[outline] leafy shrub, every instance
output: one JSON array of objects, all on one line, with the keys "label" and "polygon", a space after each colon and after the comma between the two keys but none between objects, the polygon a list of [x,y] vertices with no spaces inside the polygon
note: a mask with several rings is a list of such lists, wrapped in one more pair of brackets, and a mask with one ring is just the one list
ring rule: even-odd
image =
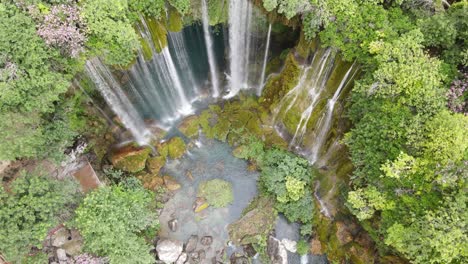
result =
[{"label": "leafy shrub", "polygon": [[207,202],[211,205],[218,208],[226,206],[233,201],[233,194],[232,187],[231,183],[220,179],[215,179],[200,183],[198,194],[197,196],[206,198]]},{"label": "leafy shrub", "polygon": [[107,256],[111,264],[116,263],[154,263],[154,259],[150,252],[152,246],[146,242],[144,238],[138,234],[145,231],[158,229],[158,220],[154,208],[155,203],[154,194],[142,188],[138,188],[132,189],[121,186],[113,186],[109,187],[102,187],[88,194],[85,198],[83,202],[76,211],[76,217],[71,224],[79,230],[84,239],[84,247],[85,251],[101,256]]},{"label": "leafy shrub", "polygon": [[76,202],[78,189],[74,183],[70,181],[63,181],[53,180],[47,177],[33,174],[25,174],[13,181],[8,191],[1,186],[0,187],[0,250],[8,261],[15,263],[21,263],[23,259],[30,251],[32,247],[42,248],[42,242],[45,238],[49,230],[59,224],[59,218],[65,210]]},{"label": "leafy shrub", "polygon": [[303,240],[301,240],[297,242],[297,253],[302,256],[303,255],[304,255],[308,254],[309,250],[309,246],[307,242]]}]

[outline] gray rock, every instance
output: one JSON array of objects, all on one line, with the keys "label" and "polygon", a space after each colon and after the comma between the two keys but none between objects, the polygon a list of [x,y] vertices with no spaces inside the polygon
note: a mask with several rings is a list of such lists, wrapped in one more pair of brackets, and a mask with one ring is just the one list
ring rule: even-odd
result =
[{"label": "gray rock", "polygon": [[187,253],[182,253],[177,260],[175,264],[183,264],[187,261],[188,257]]},{"label": "gray rock", "polygon": [[205,259],[206,258],[206,254],[204,250],[202,249],[198,251],[198,256],[200,260],[201,261]]},{"label": "gray rock", "polygon": [[199,253],[197,252],[191,252],[190,255],[190,263],[196,263],[200,262],[200,260]]},{"label": "gray rock", "polygon": [[231,255],[230,259],[230,263],[233,264],[249,264],[249,261],[247,257],[242,255],[238,253],[235,253]]},{"label": "gray rock", "polygon": [[70,232],[66,229],[65,228],[61,228],[55,232],[52,236],[52,246],[56,247],[60,247],[69,241],[70,236]]},{"label": "gray rock", "polygon": [[297,249],[297,242],[292,240],[286,239],[282,239],[281,242],[283,244],[287,251],[294,253],[296,253]]},{"label": "gray rock", "polygon": [[183,248],[183,243],[180,241],[167,239],[163,239],[163,240],[158,241],[156,248],[157,254],[158,254],[158,258],[166,263],[171,263],[176,262],[180,255],[181,255]]},{"label": "gray rock", "polygon": [[193,252],[196,248],[198,243],[198,236],[196,235],[192,235],[187,242],[185,248],[185,252],[189,253]]},{"label": "gray rock", "polygon": [[210,246],[212,244],[213,240],[214,239],[210,236],[205,236],[201,238],[200,243],[205,246]]},{"label": "gray rock", "polygon": [[64,249],[58,248],[60,249],[57,249],[56,253],[57,257],[60,262],[63,261],[67,261],[68,258]]},{"label": "gray rock", "polygon": [[246,256],[250,258],[254,257],[256,254],[257,253],[253,247],[252,244],[248,244],[243,246],[243,250]]},{"label": "gray rock", "polygon": [[271,235],[268,239],[267,244],[267,253],[270,258],[271,264],[287,264],[288,262],[287,257],[287,253],[286,249],[282,243],[277,239],[272,236]]},{"label": "gray rock", "polygon": [[176,232],[178,228],[178,221],[177,219],[173,219],[169,221],[168,224],[169,227],[172,232]]}]

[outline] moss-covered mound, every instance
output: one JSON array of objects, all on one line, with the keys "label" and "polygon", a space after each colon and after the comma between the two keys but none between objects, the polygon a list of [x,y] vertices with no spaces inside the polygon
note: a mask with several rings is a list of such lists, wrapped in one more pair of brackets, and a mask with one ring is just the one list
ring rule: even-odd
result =
[{"label": "moss-covered mound", "polygon": [[274,203],[272,199],[267,197],[261,197],[254,199],[244,211],[242,218],[228,226],[229,235],[232,241],[238,245],[257,244],[266,239],[267,236],[273,228],[277,217],[277,213],[273,207]]},{"label": "moss-covered mound", "polygon": [[217,208],[224,207],[231,203],[233,201],[234,197],[233,198],[232,184],[226,181],[219,179],[214,179],[200,183],[197,196],[205,198],[208,204]]},{"label": "moss-covered mound", "polygon": [[112,153],[111,157],[111,161],[114,167],[114,168],[122,170],[131,173],[135,173],[141,171],[145,168],[146,162],[150,153],[151,153],[151,149],[147,147],[138,147],[133,145],[129,145],[122,148],[116,150]]}]

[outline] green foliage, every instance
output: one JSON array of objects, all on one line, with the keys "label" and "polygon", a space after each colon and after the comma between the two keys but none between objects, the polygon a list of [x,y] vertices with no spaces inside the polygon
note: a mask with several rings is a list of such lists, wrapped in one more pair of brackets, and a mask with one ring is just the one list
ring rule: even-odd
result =
[{"label": "green foliage", "polygon": [[42,248],[42,243],[46,236],[48,231],[59,224],[60,218],[67,209],[76,201],[78,188],[72,181],[61,181],[53,180],[47,177],[33,174],[24,174],[13,181],[7,192],[1,185],[0,189],[0,250],[9,262],[16,263],[22,263],[32,247]]},{"label": "green foliage", "polygon": [[[89,40],[87,44],[90,48],[103,57],[107,64],[116,65],[128,65],[135,57],[136,52],[139,47],[139,43],[137,35],[128,16],[129,10],[128,2],[125,0],[112,1],[114,0],[89,0],[83,2],[82,16],[88,28]],[[139,7],[141,2],[136,2]]]},{"label": "green foliage", "polygon": [[394,205],[392,201],[388,201],[383,194],[378,191],[375,187],[371,186],[364,189],[358,189],[354,191],[350,191],[348,194],[348,201],[351,205],[353,212],[359,220],[365,220],[371,218],[376,210],[384,210],[393,209]]},{"label": "green foliage", "polygon": [[287,17],[286,18],[290,19],[296,15],[303,12],[303,11],[308,9],[309,5],[309,1],[305,0],[265,0],[264,2],[263,0],[263,5],[267,11],[271,11],[276,8],[278,8],[278,13],[283,14]]},{"label": "green foliage", "polygon": [[153,17],[157,19],[161,18],[163,16],[165,9],[165,1],[163,0],[129,0],[128,3],[129,7],[132,12],[128,15],[134,19],[132,20],[139,20],[139,15],[142,14]]},{"label": "green foliage", "polygon": [[299,221],[305,224],[312,221],[313,211],[313,202],[312,195],[310,188],[313,176],[307,160],[303,159],[283,150],[275,149],[271,149],[266,151],[264,155],[257,157],[257,162],[260,166],[261,170],[261,176],[260,181],[261,185],[267,193],[273,195],[277,201],[276,207],[278,211],[284,213],[288,220],[293,221]]},{"label": "green foliage", "polygon": [[191,8],[191,1],[189,0],[168,0],[171,5],[176,8],[179,13],[183,15],[185,15],[189,13]]},{"label": "green foliage", "polygon": [[233,198],[232,184],[226,181],[219,179],[215,179],[200,183],[197,196],[199,197],[203,197],[207,200],[208,204],[218,208],[227,206],[229,204],[233,202],[234,196]]},{"label": "green foliage", "polygon": [[297,246],[297,253],[302,256],[305,255],[309,253],[309,244],[304,240],[299,240],[297,243],[296,248]]},{"label": "green foliage", "polygon": [[108,256],[111,263],[154,263],[154,258],[150,253],[152,246],[146,242],[144,238],[139,235],[146,230],[157,229],[159,224],[157,218],[154,208],[155,204],[154,194],[142,188],[126,188],[122,186],[113,186],[109,187],[102,187],[88,194],[85,198],[83,202],[76,211],[76,217],[71,225],[76,227],[80,232],[84,239],[84,247],[85,251],[101,256]]},{"label": "green foliage", "polygon": [[387,230],[388,234],[385,243],[394,247],[405,255],[413,263],[436,263],[440,264],[445,263],[464,263],[468,258],[468,253],[465,248],[468,243],[468,236],[466,232],[468,215],[467,206],[467,196],[464,190],[452,197],[447,197],[439,209],[427,212],[421,217],[411,219],[410,225],[395,224]]}]

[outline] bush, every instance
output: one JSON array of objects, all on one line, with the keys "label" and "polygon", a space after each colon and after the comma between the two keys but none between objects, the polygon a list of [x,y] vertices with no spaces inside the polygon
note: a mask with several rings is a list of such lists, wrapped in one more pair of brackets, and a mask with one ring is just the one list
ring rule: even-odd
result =
[{"label": "bush", "polygon": [[78,189],[72,181],[63,181],[53,180],[45,176],[33,174],[24,174],[12,182],[9,190],[5,190],[0,184],[0,251],[5,257],[7,261],[14,263],[22,263],[32,247],[42,248],[42,243],[46,236],[48,231],[59,224],[59,217],[78,199],[77,192]]},{"label": "bush", "polygon": [[155,203],[154,194],[140,187],[131,189],[121,186],[114,186],[110,187],[102,187],[88,194],[81,205],[76,211],[76,217],[71,224],[79,230],[84,239],[84,248],[87,252],[101,256],[107,256],[111,264],[116,263],[154,263],[154,258],[150,253],[151,247],[140,234],[149,230],[157,230],[159,226],[157,215],[155,212]]}]

